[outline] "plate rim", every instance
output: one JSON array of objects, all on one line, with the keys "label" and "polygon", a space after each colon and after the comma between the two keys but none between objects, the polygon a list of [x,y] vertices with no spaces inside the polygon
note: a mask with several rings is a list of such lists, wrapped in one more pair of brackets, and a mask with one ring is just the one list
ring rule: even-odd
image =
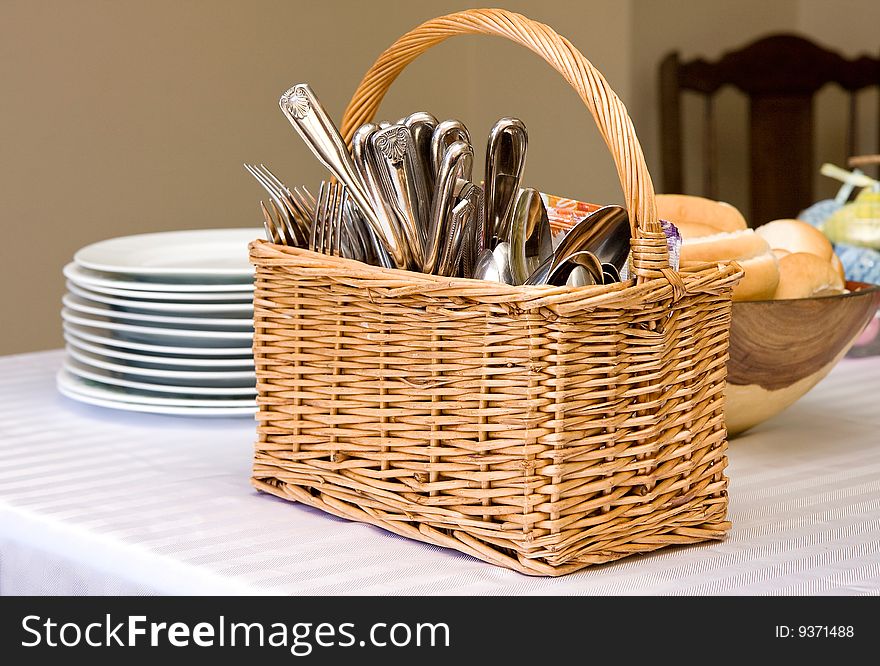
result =
[{"label": "plate rim", "polygon": [[[162,337],[186,337],[208,339],[213,340],[225,338],[231,340],[245,340],[252,339],[254,334],[248,331],[218,331],[169,328],[167,329],[114,322],[101,321],[90,319],[64,306],[61,312],[63,320],[95,328]],[[248,349],[244,345],[241,349]]]},{"label": "plate rim", "polygon": [[103,355],[115,359],[174,366],[178,365],[183,366],[190,364],[194,367],[222,367],[255,368],[253,357],[243,357],[239,359],[222,358],[218,359],[209,357],[204,358],[165,356],[150,356],[123,351],[111,346],[78,337],[76,332],[65,329],[62,334],[65,343],[83,351],[98,355]]},{"label": "plate rim", "polygon": [[115,280],[111,278],[89,275],[81,271],[92,269],[86,269],[73,262],[68,262],[61,271],[64,277],[70,280],[87,286],[92,285],[121,289],[148,294],[156,292],[173,293],[193,293],[197,292],[208,293],[222,292],[227,293],[244,293],[253,292],[254,288],[253,281],[226,283],[182,283],[152,282],[132,280]]},{"label": "plate rim", "polygon": [[63,396],[78,402],[126,411],[133,411],[145,413],[168,414],[186,416],[238,416],[255,415],[259,408],[255,403],[239,406],[208,406],[186,405],[168,405],[131,402],[93,395],[76,390],[83,386],[71,376],[62,368],[56,375],[56,388]]},{"label": "plate rim", "polygon": [[88,254],[93,254],[96,250],[100,252],[103,246],[109,246],[113,252],[113,245],[125,242],[143,242],[153,238],[161,240],[165,237],[177,236],[179,241],[180,236],[204,236],[239,233],[243,235],[250,234],[250,241],[263,237],[264,231],[258,227],[239,228],[189,229],[142,233],[100,240],[89,244],[79,249],[74,255],[74,262],[84,268],[91,270],[128,275],[161,276],[193,276],[197,275],[212,276],[246,277],[253,274],[254,268],[249,265],[243,268],[219,268],[206,270],[193,267],[159,267],[137,266],[122,264],[105,263],[88,258]]},{"label": "plate rim", "polygon": [[249,387],[207,387],[154,384],[133,381],[115,377],[105,377],[89,368],[81,369],[72,364],[70,357],[65,357],[62,366],[69,373],[88,380],[108,385],[156,393],[177,394],[201,394],[207,397],[214,395],[219,396],[256,396],[256,390]]},{"label": "plate rim", "polygon": [[127,299],[92,290],[67,280],[65,286],[68,293],[99,303],[155,312],[178,312],[185,313],[208,312],[230,312],[253,313],[253,301],[229,302],[215,301],[199,302],[195,301],[173,302],[157,300],[147,300],[147,301]]},{"label": "plate rim", "polygon": [[[69,292],[62,296],[62,305],[69,309],[86,315],[91,314],[106,317],[110,319],[122,319],[130,321],[163,324],[171,324],[178,323],[189,326],[221,327],[225,326],[240,329],[248,326],[253,327],[253,318],[228,318],[176,316],[158,314],[136,313],[114,310],[106,304],[95,301],[100,307],[78,302],[90,300]],[[212,327],[205,330],[213,330]]]},{"label": "plate rim", "polygon": [[66,276],[68,282],[74,284],[80,288],[99,293],[128,299],[137,302],[143,301],[148,302],[175,302],[190,303],[194,302],[240,304],[253,303],[253,293],[248,291],[226,292],[177,292],[137,291],[129,289],[80,284],[73,278]]},{"label": "plate rim", "polygon": [[[147,368],[124,365],[105,360],[95,353],[86,350],[78,349],[73,345],[67,344],[65,348],[65,353],[78,362],[82,364],[111,372],[125,373],[145,377],[151,377],[171,379],[175,378],[193,380],[224,380],[251,379],[256,377],[255,371],[241,370],[191,370],[187,371],[183,370]],[[93,359],[89,356],[99,356]]]},{"label": "plate rim", "polygon": [[[247,347],[182,347],[170,345],[155,345],[109,337],[98,336],[88,331],[78,331],[74,327],[92,329],[96,328],[85,324],[79,324],[69,321],[62,321],[62,331],[67,331],[76,336],[88,335],[98,340],[83,339],[113,347],[139,351],[145,351],[183,356],[191,355],[213,357],[252,358],[252,350]],[[109,329],[97,328],[97,331],[106,331]]]}]

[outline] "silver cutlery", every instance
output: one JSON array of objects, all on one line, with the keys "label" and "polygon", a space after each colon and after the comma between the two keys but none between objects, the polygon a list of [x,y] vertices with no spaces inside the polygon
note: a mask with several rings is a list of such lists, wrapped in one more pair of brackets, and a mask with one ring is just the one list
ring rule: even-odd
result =
[{"label": "silver cutlery", "polygon": [[314,199],[307,190],[291,189],[286,186],[264,165],[254,165],[244,164],[246,169],[268,193],[278,220],[276,224],[280,243],[295,246],[306,246],[311,216],[311,208],[314,204]]},{"label": "silver cutlery", "polygon": [[472,203],[473,209],[463,232],[461,259],[461,272],[464,277],[473,277],[474,271],[478,257],[485,248],[483,242],[485,221],[484,212],[484,190],[479,186],[471,184],[465,195]]},{"label": "silver cutlery", "polygon": [[456,141],[446,149],[437,174],[436,189],[428,230],[423,263],[420,269],[427,273],[435,273],[439,267],[445,241],[449,238],[449,224],[453,210],[456,206],[456,198],[458,181],[470,182],[465,176],[472,171],[473,149],[470,144],[462,141]]},{"label": "silver cutlery", "polygon": [[485,188],[472,183],[474,152],[468,130],[459,120],[439,121],[426,111],[411,114],[394,122],[365,123],[353,134],[350,154],[336,128],[308,85],[300,84],[286,91],[278,103],[290,123],[334,179],[321,184],[317,199],[304,188],[289,188],[265,166],[244,165],[269,195],[268,201],[260,203],[267,235],[272,242],[308,248],[319,253],[341,256],[385,267],[409,269],[447,277],[461,276],[498,281],[507,284],[605,284],[619,280],[629,252],[629,222],[624,208],[606,206],[578,222],[553,249],[554,241],[542,196],[537,190],[521,187],[528,140],[524,124],[516,118],[501,118],[491,129],[487,146]]},{"label": "silver cutlery", "polygon": [[510,226],[510,272],[515,284],[523,284],[541,263],[553,255],[552,235],[546,208],[539,192],[531,188],[521,189],[517,197]]},{"label": "silver cutlery", "polygon": [[[462,244],[464,231],[474,210],[474,205],[466,195],[460,199],[451,212],[447,229],[447,236],[436,273],[436,274],[446,277],[458,276],[462,255]],[[474,187],[471,183],[465,182],[466,187]]]},{"label": "silver cutlery", "polygon": [[[455,142],[460,141],[472,146],[470,134],[465,125],[457,120],[452,119],[439,122],[433,132],[431,140],[431,153],[432,167],[435,177],[439,177],[439,172],[442,161],[447,149]],[[463,176],[466,180],[471,180],[472,175],[470,172]]]},{"label": "silver cutlery", "polygon": [[498,282],[502,282],[501,269],[496,260],[494,251],[489,249],[484,249],[479,253],[471,276],[476,279]]},{"label": "silver cutlery", "polygon": [[526,284],[541,284],[546,282],[550,273],[570,256],[578,251],[587,250],[594,254],[599,262],[608,264],[616,268],[618,274],[625,264],[629,253],[630,243],[630,230],[627,210],[619,206],[612,205],[603,207],[591,213],[574,225],[559,242],[552,255],[541,264],[528,278]]},{"label": "silver cutlery", "polygon": [[270,199],[269,204],[272,208],[272,212],[269,211],[263,201],[259,201],[264,220],[264,226],[267,238],[271,242],[277,244],[285,245],[289,244],[286,235],[286,224],[277,209],[274,203]]},{"label": "silver cutlery", "polygon": [[375,212],[366,185],[356,167],[338,130],[308,84],[299,84],[286,91],[279,100],[279,106],[293,127],[319,160],[338,180],[346,185],[352,198],[359,208],[361,213],[387,251],[397,268],[406,268],[408,264],[406,248],[399,229],[393,228]]},{"label": "silver cutlery", "polygon": [[309,250],[323,254],[334,255],[340,255],[342,227],[342,221],[348,197],[345,185],[333,182],[323,182],[320,187],[309,239]]},{"label": "silver cutlery", "polygon": [[528,138],[525,126],[519,119],[506,117],[496,122],[490,131],[487,145],[485,175],[485,246],[491,247],[494,238],[501,240],[509,238],[510,232],[510,224],[515,200],[520,189],[527,150]]},{"label": "silver cutlery", "polygon": [[473,275],[474,279],[479,279],[497,282],[505,284],[513,284],[512,278],[509,268],[509,244],[504,241],[497,243],[494,249],[484,249],[478,256]]},{"label": "silver cutlery", "polygon": [[557,258],[557,263],[573,252],[583,249],[591,250],[602,262],[614,265],[619,271],[624,265],[629,254],[631,234],[627,210],[618,205],[609,205],[592,212],[572,227],[560,242],[554,253]]},{"label": "silver cutlery", "polygon": [[435,173],[433,169],[431,147],[433,133],[438,124],[437,118],[426,112],[416,112],[401,120],[399,124],[404,124],[411,132],[415,155],[423,177],[428,198],[426,202],[429,212],[433,204],[432,200],[435,189]]},{"label": "silver cutlery", "polygon": [[369,141],[377,167],[378,180],[381,184],[385,201],[396,218],[403,240],[407,244],[408,268],[421,271],[423,264],[429,215],[426,186],[410,131],[405,125],[392,125],[371,134]]},{"label": "silver cutlery", "polygon": [[[380,125],[373,123],[366,123],[359,127],[354,134],[352,140],[352,157],[356,167],[366,185],[368,195],[373,202],[373,210],[382,221],[382,227],[395,228],[399,236],[403,238],[403,233],[395,215],[386,201],[379,174],[379,167],[374,156],[371,141],[372,136],[380,129]],[[368,226],[361,234],[372,250],[371,254],[382,267],[395,267],[388,253],[377,239],[372,226]],[[409,241],[406,241],[406,249],[409,257]]]},{"label": "silver cutlery", "polygon": [[603,283],[608,284],[621,281],[621,276],[619,271],[615,265],[608,263],[603,263],[601,264],[603,271]]},{"label": "silver cutlery", "polygon": [[602,264],[593,253],[581,250],[568,255],[565,260],[554,267],[550,272],[545,283],[556,286],[562,286],[567,284],[571,286],[584,286],[604,283]]}]

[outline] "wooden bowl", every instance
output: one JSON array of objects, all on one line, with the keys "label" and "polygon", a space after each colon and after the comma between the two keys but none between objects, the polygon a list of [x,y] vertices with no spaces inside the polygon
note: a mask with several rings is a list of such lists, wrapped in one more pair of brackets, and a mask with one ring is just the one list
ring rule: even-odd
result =
[{"label": "wooden bowl", "polygon": [[730,437],[741,433],[787,408],[823,379],[850,348],[880,305],[880,286],[854,282],[846,282],[850,293],[833,296],[779,300],[733,302],[727,384],[725,395],[725,419]]}]

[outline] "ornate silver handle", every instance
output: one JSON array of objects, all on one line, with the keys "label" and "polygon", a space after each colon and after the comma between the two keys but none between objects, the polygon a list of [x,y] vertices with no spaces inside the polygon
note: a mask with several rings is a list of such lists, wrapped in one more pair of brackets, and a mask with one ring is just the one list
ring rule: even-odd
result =
[{"label": "ornate silver handle", "polygon": [[338,130],[308,84],[299,84],[286,91],[281,97],[279,103],[282,111],[300,136],[323,165],[340,181],[345,184],[364,217],[390,256],[396,267],[407,268],[407,251],[399,231],[377,215],[365,184],[354,163]]}]

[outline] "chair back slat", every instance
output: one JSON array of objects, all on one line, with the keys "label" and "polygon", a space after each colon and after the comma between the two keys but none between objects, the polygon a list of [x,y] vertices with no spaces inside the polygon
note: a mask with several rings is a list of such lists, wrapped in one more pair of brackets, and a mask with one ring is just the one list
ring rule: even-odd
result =
[{"label": "chair back slat", "polygon": [[[794,34],[779,34],[760,39],[713,62],[700,58],[683,63],[676,52],[663,59],[660,69],[660,106],[663,192],[683,192],[684,178],[680,95],[685,90],[705,95],[703,107],[703,195],[719,199],[719,168],[725,157],[717,154],[714,97],[724,86],[734,86],[749,98],[750,225],[756,226],[777,218],[794,216],[813,202],[813,180],[819,165],[813,163],[814,96],[824,86],[835,83],[849,93],[846,133],[843,138],[848,156],[858,153],[858,92],[871,87],[880,88],[880,58],[865,56],[849,59]],[[878,109],[878,153],[880,149],[880,113]]]}]

